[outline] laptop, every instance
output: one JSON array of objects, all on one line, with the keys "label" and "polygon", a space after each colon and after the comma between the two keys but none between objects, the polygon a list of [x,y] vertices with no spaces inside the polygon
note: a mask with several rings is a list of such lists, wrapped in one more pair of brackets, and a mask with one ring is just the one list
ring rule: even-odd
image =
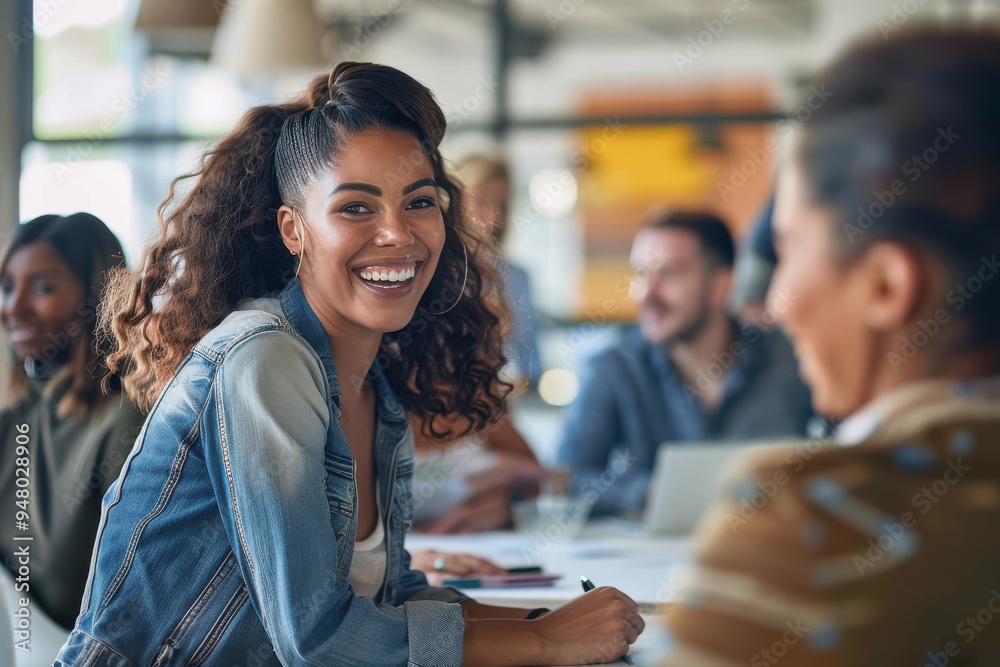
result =
[{"label": "laptop", "polygon": [[774,442],[767,445],[724,442],[695,444],[664,443],[659,446],[650,483],[649,496],[644,518],[645,531],[651,534],[679,534],[691,532],[700,517],[718,496],[721,473],[735,459],[763,447],[774,447]]}]

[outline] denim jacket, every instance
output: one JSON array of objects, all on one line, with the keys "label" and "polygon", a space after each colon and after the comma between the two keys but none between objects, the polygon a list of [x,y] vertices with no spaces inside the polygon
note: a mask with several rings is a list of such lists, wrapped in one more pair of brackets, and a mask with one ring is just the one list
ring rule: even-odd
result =
[{"label": "denim jacket", "polygon": [[453,589],[429,588],[423,574],[412,570],[402,543],[412,520],[413,443],[406,415],[381,372],[376,374],[377,406],[374,458],[388,553],[386,579],[377,598],[358,597],[348,582],[357,529],[355,463],[338,421],[343,407],[327,336],[294,278],[280,293],[242,303],[196,345],[157,400],[118,479],[106,494],[90,575],[77,624],[54,664],[79,667],[254,666],[407,665],[425,667],[461,664],[464,620],[459,602],[469,600]]}]

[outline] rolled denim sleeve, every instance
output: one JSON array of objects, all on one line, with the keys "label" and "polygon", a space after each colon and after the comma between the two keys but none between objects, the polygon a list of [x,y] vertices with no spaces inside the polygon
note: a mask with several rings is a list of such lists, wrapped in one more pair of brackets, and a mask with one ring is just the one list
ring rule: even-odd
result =
[{"label": "rolled denim sleeve", "polygon": [[228,536],[254,605],[278,657],[286,667],[340,664],[429,666],[461,664],[464,625],[460,606],[443,602],[414,601],[395,607],[357,596],[345,579],[338,583],[337,542],[326,494],[325,446],[331,417],[326,401],[324,370],[309,346],[285,331],[266,331],[249,336],[227,353],[218,370],[205,426],[219,429],[219,451],[205,451]]}]

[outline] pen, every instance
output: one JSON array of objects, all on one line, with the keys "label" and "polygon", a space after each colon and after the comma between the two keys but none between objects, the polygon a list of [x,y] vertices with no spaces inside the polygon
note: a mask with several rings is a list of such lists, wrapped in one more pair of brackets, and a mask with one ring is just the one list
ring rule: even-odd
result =
[{"label": "pen", "polygon": [[[581,583],[584,593],[586,593],[596,588],[594,583],[586,576],[581,576]],[[621,661],[628,665],[633,665],[635,664],[630,656],[627,654],[621,657]]]}]

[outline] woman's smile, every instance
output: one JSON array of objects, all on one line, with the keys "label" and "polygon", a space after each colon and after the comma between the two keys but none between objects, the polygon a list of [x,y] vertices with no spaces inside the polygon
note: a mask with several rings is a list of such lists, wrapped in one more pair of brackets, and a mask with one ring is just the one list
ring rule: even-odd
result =
[{"label": "woman's smile", "polygon": [[[445,242],[445,223],[439,201],[440,194],[432,166],[417,139],[406,131],[374,129],[357,133],[338,152],[336,161],[315,183],[304,190],[300,207],[304,224],[298,231],[289,206],[282,208],[289,248],[303,252],[304,267],[300,277],[304,290],[320,312],[320,319],[337,327],[358,327],[377,334],[400,330],[408,324],[433,277]],[[413,174],[404,177],[395,173],[398,157],[416,154],[423,158]]]},{"label": "woman's smile", "polygon": [[425,261],[411,257],[392,259],[387,258],[372,260],[359,267],[351,270],[364,288],[379,298],[399,298],[409,295],[417,281],[416,277]]}]

